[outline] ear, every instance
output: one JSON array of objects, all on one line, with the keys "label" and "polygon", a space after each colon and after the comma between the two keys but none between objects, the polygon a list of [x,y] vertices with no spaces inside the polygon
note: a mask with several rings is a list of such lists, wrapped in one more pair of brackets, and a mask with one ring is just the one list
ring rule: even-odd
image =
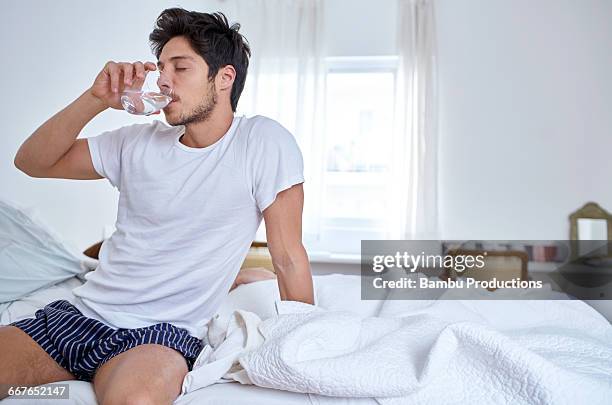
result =
[{"label": "ear", "polygon": [[217,89],[222,90],[231,90],[233,84],[236,76],[236,71],[232,65],[225,65],[219,69],[217,76]]}]

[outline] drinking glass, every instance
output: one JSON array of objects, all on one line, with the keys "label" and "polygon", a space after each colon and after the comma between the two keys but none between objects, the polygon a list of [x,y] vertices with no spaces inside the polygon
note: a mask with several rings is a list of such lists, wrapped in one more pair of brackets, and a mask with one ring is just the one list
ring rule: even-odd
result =
[{"label": "drinking glass", "polygon": [[157,113],[172,101],[172,89],[164,87],[160,89],[157,84],[159,77],[159,70],[147,72],[144,81],[141,87],[135,80],[131,86],[126,86],[121,95],[121,103],[124,109],[129,113],[137,115],[144,115],[146,116]]}]

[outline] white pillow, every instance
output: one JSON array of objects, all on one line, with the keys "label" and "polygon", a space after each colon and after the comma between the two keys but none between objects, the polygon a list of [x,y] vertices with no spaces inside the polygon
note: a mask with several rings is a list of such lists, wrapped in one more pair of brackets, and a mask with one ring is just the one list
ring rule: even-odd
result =
[{"label": "white pillow", "polygon": [[[330,275],[313,276],[315,295],[315,305],[330,310],[342,310],[352,312],[364,316],[376,316],[382,304],[381,300],[361,300],[361,277],[357,275],[330,274]],[[246,284],[242,284],[230,292],[221,306],[218,312],[220,320],[229,320],[234,311],[240,309],[255,313],[263,320],[276,315],[275,301],[281,300],[277,280],[272,279]]]},{"label": "white pillow", "polygon": [[0,199],[0,303],[16,300],[36,290],[50,286],[84,272],[80,258],[46,226],[34,220],[21,208]]},{"label": "white pillow", "polygon": [[220,318],[229,320],[234,311],[239,309],[248,311],[257,314],[262,320],[270,317],[276,315],[275,301],[280,299],[280,294],[278,288],[276,279],[271,279],[245,284],[241,284],[229,293],[219,309],[218,314]]}]

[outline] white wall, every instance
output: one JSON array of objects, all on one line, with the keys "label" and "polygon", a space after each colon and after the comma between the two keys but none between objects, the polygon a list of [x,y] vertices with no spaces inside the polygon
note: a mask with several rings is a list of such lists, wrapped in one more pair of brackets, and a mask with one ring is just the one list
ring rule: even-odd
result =
[{"label": "white wall", "polygon": [[[612,148],[612,80],[608,77],[612,69],[612,27],[612,2],[605,0],[495,0],[436,0],[436,11],[439,53],[440,133],[440,214],[444,238],[535,238],[550,239],[567,237],[567,214],[591,199],[612,210],[612,187],[608,187],[612,164],[608,156]],[[106,60],[151,59],[147,37],[160,10],[174,5],[211,12],[228,6],[228,1],[111,1],[100,2],[62,1],[15,1],[3,3],[0,51],[2,66],[0,85],[5,96],[0,103],[2,118],[0,122],[0,197],[40,209],[40,216],[81,249],[100,238],[103,225],[115,223],[117,194],[107,181],[73,181],[30,178],[13,167],[14,155],[19,146],[42,122],[84,92]],[[385,55],[394,52],[395,0],[324,0],[327,13],[326,28],[334,38],[329,48],[330,55]],[[86,137],[142,119],[117,111],[107,111],[90,123],[80,137]]]},{"label": "white wall", "polygon": [[[154,60],[148,46],[148,35],[159,12],[170,5],[161,1],[144,1],[126,2],[114,1],[15,1],[3,3],[3,22],[0,26],[2,69],[0,84],[4,96],[0,102],[2,117],[0,124],[0,197],[40,210],[40,217],[75,246],[84,248],[101,239],[103,226],[115,223],[117,208],[118,194],[106,180],[84,181],[30,178],[16,169],[13,164],[15,153],[23,141],[44,121],[71,102],[90,86],[97,74],[108,60]],[[79,137],[86,137],[96,135],[106,130],[148,119],[129,115],[124,112],[113,110],[102,113],[86,126]],[[185,1],[185,7],[193,7],[203,2]]]},{"label": "white wall", "polygon": [[590,200],[598,201],[605,209],[612,210],[612,78],[612,2],[608,0],[437,0],[436,7],[439,54],[440,136],[440,211],[443,237],[451,239],[567,239],[569,234],[568,214]]},{"label": "white wall", "polygon": [[[0,123],[0,198],[38,209],[41,218],[77,247],[84,248],[101,238],[104,225],[115,223],[118,194],[106,180],[84,181],[30,178],[16,169],[13,164],[14,155],[23,141],[44,121],[78,97],[91,83],[107,60],[154,60],[148,46],[148,37],[157,16],[164,8],[179,6],[189,9],[205,11],[232,10],[232,1],[217,0],[165,1],[160,0],[120,1],[28,1],[3,2],[3,22],[0,26],[2,71],[0,78],[0,87],[5,95],[0,101],[2,116]],[[329,49],[331,55],[348,55],[360,51],[367,55],[392,52],[392,28],[384,25],[393,14],[393,0],[383,0],[385,13],[379,14],[369,26],[364,26],[369,14],[369,1],[326,0],[329,17],[326,27],[336,33]],[[85,127],[80,137],[92,136],[113,128],[148,119],[113,110],[104,112]],[[359,40],[353,41],[356,27],[360,25]],[[355,18],[345,19],[346,13],[354,12]]]}]

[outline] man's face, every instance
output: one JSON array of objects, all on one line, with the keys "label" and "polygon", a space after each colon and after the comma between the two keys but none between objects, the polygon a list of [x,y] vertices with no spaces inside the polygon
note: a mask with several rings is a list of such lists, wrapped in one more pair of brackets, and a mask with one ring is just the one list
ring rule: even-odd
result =
[{"label": "man's face", "polygon": [[217,103],[215,83],[208,80],[208,66],[202,57],[195,52],[184,37],[174,37],[165,44],[159,57],[158,66],[161,74],[158,83],[160,88],[172,88],[173,101],[163,109],[168,123],[174,126],[206,121],[210,116]]}]

